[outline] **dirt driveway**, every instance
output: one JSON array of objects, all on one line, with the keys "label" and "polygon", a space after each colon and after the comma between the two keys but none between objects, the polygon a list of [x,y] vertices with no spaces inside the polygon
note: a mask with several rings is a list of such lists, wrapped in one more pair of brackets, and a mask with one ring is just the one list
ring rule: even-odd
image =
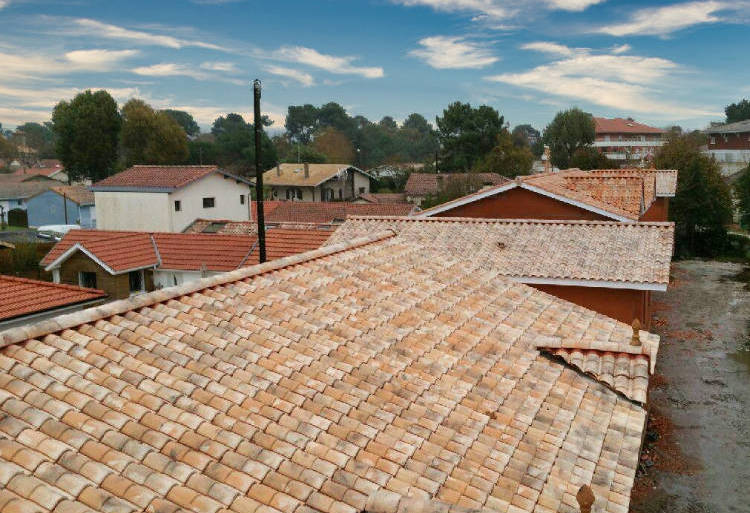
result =
[{"label": "dirt driveway", "polygon": [[684,261],[673,265],[674,283],[668,292],[656,295],[653,330],[662,336],[659,356],[650,396],[651,410],[648,434],[641,461],[641,468],[631,502],[631,511],[641,513],[717,513],[750,511],[750,337],[750,271],[741,265],[708,261]]}]

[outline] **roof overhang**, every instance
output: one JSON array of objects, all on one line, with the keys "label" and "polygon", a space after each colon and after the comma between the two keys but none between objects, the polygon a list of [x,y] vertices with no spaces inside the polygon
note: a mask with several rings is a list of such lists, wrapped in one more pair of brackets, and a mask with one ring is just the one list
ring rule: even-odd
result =
[{"label": "roof overhang", "polygon": [[646,291],[667,291],[667,284],[661,283],[632,282],[601,280],[571,279],[553,278],[514,276],[508,276],[508,278],[520,283],[531,285],[547,285],[570,286],[593,288],[605,288],[622,289]]},{"label": "roof overhang", "polygon": [[44,267],[45,271],[49,272],[60,267],[65,261],[78,251],[83,253],[104,269],[111,275],[119,275],[142,269],[154,268],[159,264],[155,263],[122,270],[115,270],[110,266],[104,262],[79,243],[75,243],[52,262]]},{"label": "roof overhang", "polygon": [[240,183],[244,183],[249,186],[253,186],[254,182],[244,177],[230,173],[221,169],[216,169],[211,172],[178,187],[153,187],[131,186],[101,186],[93,185],[88,188],[94,192],[132,192],[155,193],[170,193],[198,182],[208,176],[217,173],[227,178],[232,179]]},{"label": "roof overhang", "polygon": [[[332,178],[341,171],[341,169],[349,170],[351,169],[364,175],[371,179],[376,179],[374,176],[354,166],[350,166],[352,165],[340,169],[326,178],[317,183],[312,185],[307,185],[316,187],[319,186]],[[278,185],[283,185],[282,183]]]}]

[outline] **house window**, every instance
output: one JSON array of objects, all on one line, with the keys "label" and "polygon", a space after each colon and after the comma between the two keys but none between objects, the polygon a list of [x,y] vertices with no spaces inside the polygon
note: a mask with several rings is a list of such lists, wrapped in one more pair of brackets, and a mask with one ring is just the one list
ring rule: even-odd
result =
[{"label": "house window", "polygon": [[79,286],[89,288],[97,288],[97,276],[95,272],[91,272],[81,271],[78,276],[79,282]]},{"label": "house window", "polygon": [[209,198],[202,198],[203,208],[214,208],[215,204],[215,198],[211,197],[207,197]]},{"label": "house window", "polygon": [[245,204],[245,196],[246,195],[242,194],[240,196],[240,204],[243,205]]},{"label": "house window", "polygon": [[274,198],[278,197],[278,191],[277,189],[273,189],[273,196]]},{"label": "house window", "polygon": [[366,188],[364,187],[359,187],[359,194],[362,195],[360,194],[365,194],[365,192]]},{"label": "house window", "polygon": [[711,137],[710,140],[710,144],[714,145],[716,144],[716,140],[715,137]]},{"label": "house window", "polygon": [[131,271],[133,272],[128,273],[129,277],[129,288],[131,294],[137,293],[144,292],[144,277],[143,270]]},{"label": "house window", "polygon": [[174,208],[176,212],[182,211],[181,210],[181,201],[177,200],[175,201],[174,202]]}]

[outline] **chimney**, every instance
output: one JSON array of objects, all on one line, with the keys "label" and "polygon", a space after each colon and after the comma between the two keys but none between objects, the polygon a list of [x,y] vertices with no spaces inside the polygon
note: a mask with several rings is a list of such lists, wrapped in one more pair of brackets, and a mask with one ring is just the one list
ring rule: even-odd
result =
[{"label": "chimney", "polygon": [[595,497],[591,488],[587,485],[583,485],[579,490],[576,495],[576,499],[579,505],[580,511],[582,513],[591,513],[592,507],[595,500]]},{"label": "chimney", "polygon": [[276,168],[276,173],[277,177],[280,177],[281,172],[280,165],[278,162]]},{"label": "chimney", "polygon": [[309,163],[305,162],[304,165],[304,176],[305,178],[309,178]]},{"label": "chimney", "polygon": [[550,152],[550,148],[548,145],[544,145],[544,172],[548,174],[551,170]]}]

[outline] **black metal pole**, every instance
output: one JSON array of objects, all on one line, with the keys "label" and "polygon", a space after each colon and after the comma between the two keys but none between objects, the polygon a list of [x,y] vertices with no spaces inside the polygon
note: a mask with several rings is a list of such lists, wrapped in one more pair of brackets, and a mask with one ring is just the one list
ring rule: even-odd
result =
[{"label": "black metal pole", "polygon": [[261,84],[260,80],[255,79],[253,83],[254,101],[254,125],[255,147],[255,173],[256,201],[258,232],[259,262],[263,264],[266,260],[265,230],[264,219],[263,186],[263,171],[261,168],[261,139],[262,123],[260,110]]}]

